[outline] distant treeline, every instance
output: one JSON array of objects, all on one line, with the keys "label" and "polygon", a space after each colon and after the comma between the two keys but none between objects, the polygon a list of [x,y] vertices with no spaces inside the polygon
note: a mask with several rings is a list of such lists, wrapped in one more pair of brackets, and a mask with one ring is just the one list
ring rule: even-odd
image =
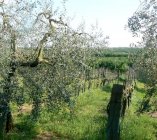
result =
[{"label": "distant treeline", "polygon": [[92,64],[95,68],[105,68],[116,71],[124,72],[128,70],[128,67],[131,67],[133,64],[132,58],[130,57],[135,57],[136,53],[141,50],[139,49],[141,48],[129,48],[125,47],[121,48],[120,47],[116,48],[109,48],[99,51],[95,53],[94,54],[93,56],[94,60]]},{"label": "distant treeline", "polygon": [[139,50],[140,52],[140,48],[134,48],[122,47],[119,47],[115,48],[109,48],[105,49],[100,52],[98,52],[94,54],[96,58],[97,57],[127,57],[132,54],[136,54]]}]

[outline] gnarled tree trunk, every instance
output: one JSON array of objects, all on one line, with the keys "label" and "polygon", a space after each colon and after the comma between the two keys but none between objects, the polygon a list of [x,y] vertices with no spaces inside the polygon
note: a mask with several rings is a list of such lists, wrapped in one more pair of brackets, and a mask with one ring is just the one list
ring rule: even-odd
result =
[{"label": "gnarled tree trunk", "polygon": [[11,55],[10,68],[7,78],[5,80],[3,91],[4,92],[0,94],[0,138],[2,138],[2,140],[5,134],[6,133],[10,131],[13,127],[13,122],[10,106],[9,106],[12,94],[12,89],[14,85],[13,84],[13,77],[15,76],[16,68],[16,48],[15,43],[16,39],[15,32],[13,31],[11,31]]},{"label": "gnarled tree trunk", "polygon": [[1,123],[0,128],[0,138],[3,138],[6,132],[7,134],[11,129],[12,131],[13,126],[13,122],[12,115],[10,109],[8,105],[3,104],[2,106],[1,104],[0,111],[1,115],[0,116],[0,125]]}]

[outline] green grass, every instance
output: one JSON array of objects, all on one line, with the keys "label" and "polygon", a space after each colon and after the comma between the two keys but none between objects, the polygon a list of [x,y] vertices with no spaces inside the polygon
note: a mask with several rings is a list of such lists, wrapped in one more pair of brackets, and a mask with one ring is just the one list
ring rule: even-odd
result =
[{"label": "green grass", "polygon": [[136,115],[129,115],[122,121],[121,130],[121,139],[124,140],[156,140],[157,138],[157,124],[156,119],[151,118],[147,115],[146,114],[138,116]]},{"label": "green grass", "polygon": [[[55,140],[105,140],[106,125],[107,121],[106,107],[110,97],[110,93],[111,85],[109,85],[101,89],[93,89],[81,94],[77,99],[76,104],[74,108],[73,114],[71,116],[70,110],[65,106],[57,113],[53,112],[49,112],[43,109],[41,115],[37,122],[32,121],[28,113],[20,116],[16,116],[14,120],[15,124],[15,128],[13,132],[9,133],[6,137],[6,140],[29,140],[33,139],[34,140],[45,138]],[[127,109],[125,118],[121,122],[121,140],[157,140],[157,121],[146,114],[140,115],[136,113],[136,111],[140,105],[145,93],[144,86],[142,83],[138,83],[133,95],[132,103],[129,109]],[[16,112],[16,107],[14,107],[12,111]]]},{"label": "green grass", "polygon": [[140,104],[143,98],[146,93],[146,91],[143,83],[138,82],[133,94],[132,103],[129,109],[127,109],[127,112],[125,117],[121,122],[121,139],[124,140],[156,140],[157,138],[157,122],[156,120],[157,118],[152,118],[147,114],[139,114],[138,115],[137,110],[140,106]]},{"label": "green grass", "polygon": [[106,93],[105,92],[101,92],[101,90],[93,90],[90,92],[84,93],[81,95],[80,95],[78,99],[75,107],[73,116],[69,116],[69,114],[64,111],[63,111],[61,116],[54,116],[53,115],[52,120],[50,115],[50,119],[51,125],[47,122],[47,125],[44,126],[45,131],[55,132],[56,134],[60,135],[60,137],[64,139],[64,137],[70,139],[84,139],[97,140],[102,138],[104,133],[102,132],[106,129],[104,127],[106,122],[105,112],[104,110],[106,106],[106,102],[108,98]]},{"label": "green grass", "polygon": [[33,139],[38,135],[42,135],[46,133],[50,135],[51,135],[52,139],[63,139],[77,140],[75,139],[82,140],[95,140],[104,139],[105,137],[105,129],[107,117],[105,111],[109,98],[109,94],[108,94],[100,89],[93,89],[93,90],[83,93],[78,97],[74,110],[73,115],[71,115],[70,110],[65,107],[59,112],[58,113],[48,112],[45,110],[43,110],[40,117],[38,121],[34,124],[31,120],[27,115],[17,116],[15,121],[16,125],[17,128],[11,133],[7,136],[7,139],[15,140],[26,139],[26,140]]}]

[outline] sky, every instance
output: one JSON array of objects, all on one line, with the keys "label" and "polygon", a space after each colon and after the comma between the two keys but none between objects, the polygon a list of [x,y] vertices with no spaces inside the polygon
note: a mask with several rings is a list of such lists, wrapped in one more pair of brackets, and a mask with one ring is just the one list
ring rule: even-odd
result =
[{"label": "sky", "polygon": [[[129,47],[131,43],[135,43],[138,39],[132,37],[132,33],[128,31],[130,30],[124,28],[126,27],[128,18],[132,16],[133,14],[137,9],[140,4],[140,0],[65,0],[66,2],[67,15],[71,17],[73,17],[72,25],[74,28],[79,25],[82,21],[84,21],[87,28],[87,33],[88,31],[90,26],[93,25],[98,24],[99,28],[101,28],[105,36],[109,36],[109,47]],[[63,0],[53,0],[54,4],[56,4],[58,8],[59,7],[60,7]],[[4,0],[7,1],[13,1],[11,0]]]},{"label": "sky", "polygon": [[77,26],[80,22],[84,20],[86,24],[87,27],[97,22],[99,27],[103,30],[104,35],[108,35],[110,37],[109,44],[110,47],[129,47],[130,43],[134,42],[138,39],[132,37],[131,31],[130,33],[128,29],[125,29],[125,25],[127,25],[127,22],[128,18],[132,16],[133,14],[137,9],[140,3],[140,0],[67,0],[66,5],[67,11],[69,16],[74,17],[73,22],[73,26]]}]

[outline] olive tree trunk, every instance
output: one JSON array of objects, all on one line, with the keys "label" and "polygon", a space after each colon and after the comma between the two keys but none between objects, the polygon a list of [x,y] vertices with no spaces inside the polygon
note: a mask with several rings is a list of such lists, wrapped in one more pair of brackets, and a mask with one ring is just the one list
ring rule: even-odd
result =
[{"label": "olive tree trunk", "polygon": [[13,127],[13,122],[10,106],[9,106],[11,99],[12,93],[12,89],[14,85],[13,84],[13,77],[15,76],[16,68],[16,48],[15,43],[16,39],[15,32],[11,31],[11,58],[9,71],[7,75],[7,78],[5,80],[3,89],[3,93],[0,94],[0,138],[2,138],[2,140],[5,134],[6,133],[10,131]]}]

